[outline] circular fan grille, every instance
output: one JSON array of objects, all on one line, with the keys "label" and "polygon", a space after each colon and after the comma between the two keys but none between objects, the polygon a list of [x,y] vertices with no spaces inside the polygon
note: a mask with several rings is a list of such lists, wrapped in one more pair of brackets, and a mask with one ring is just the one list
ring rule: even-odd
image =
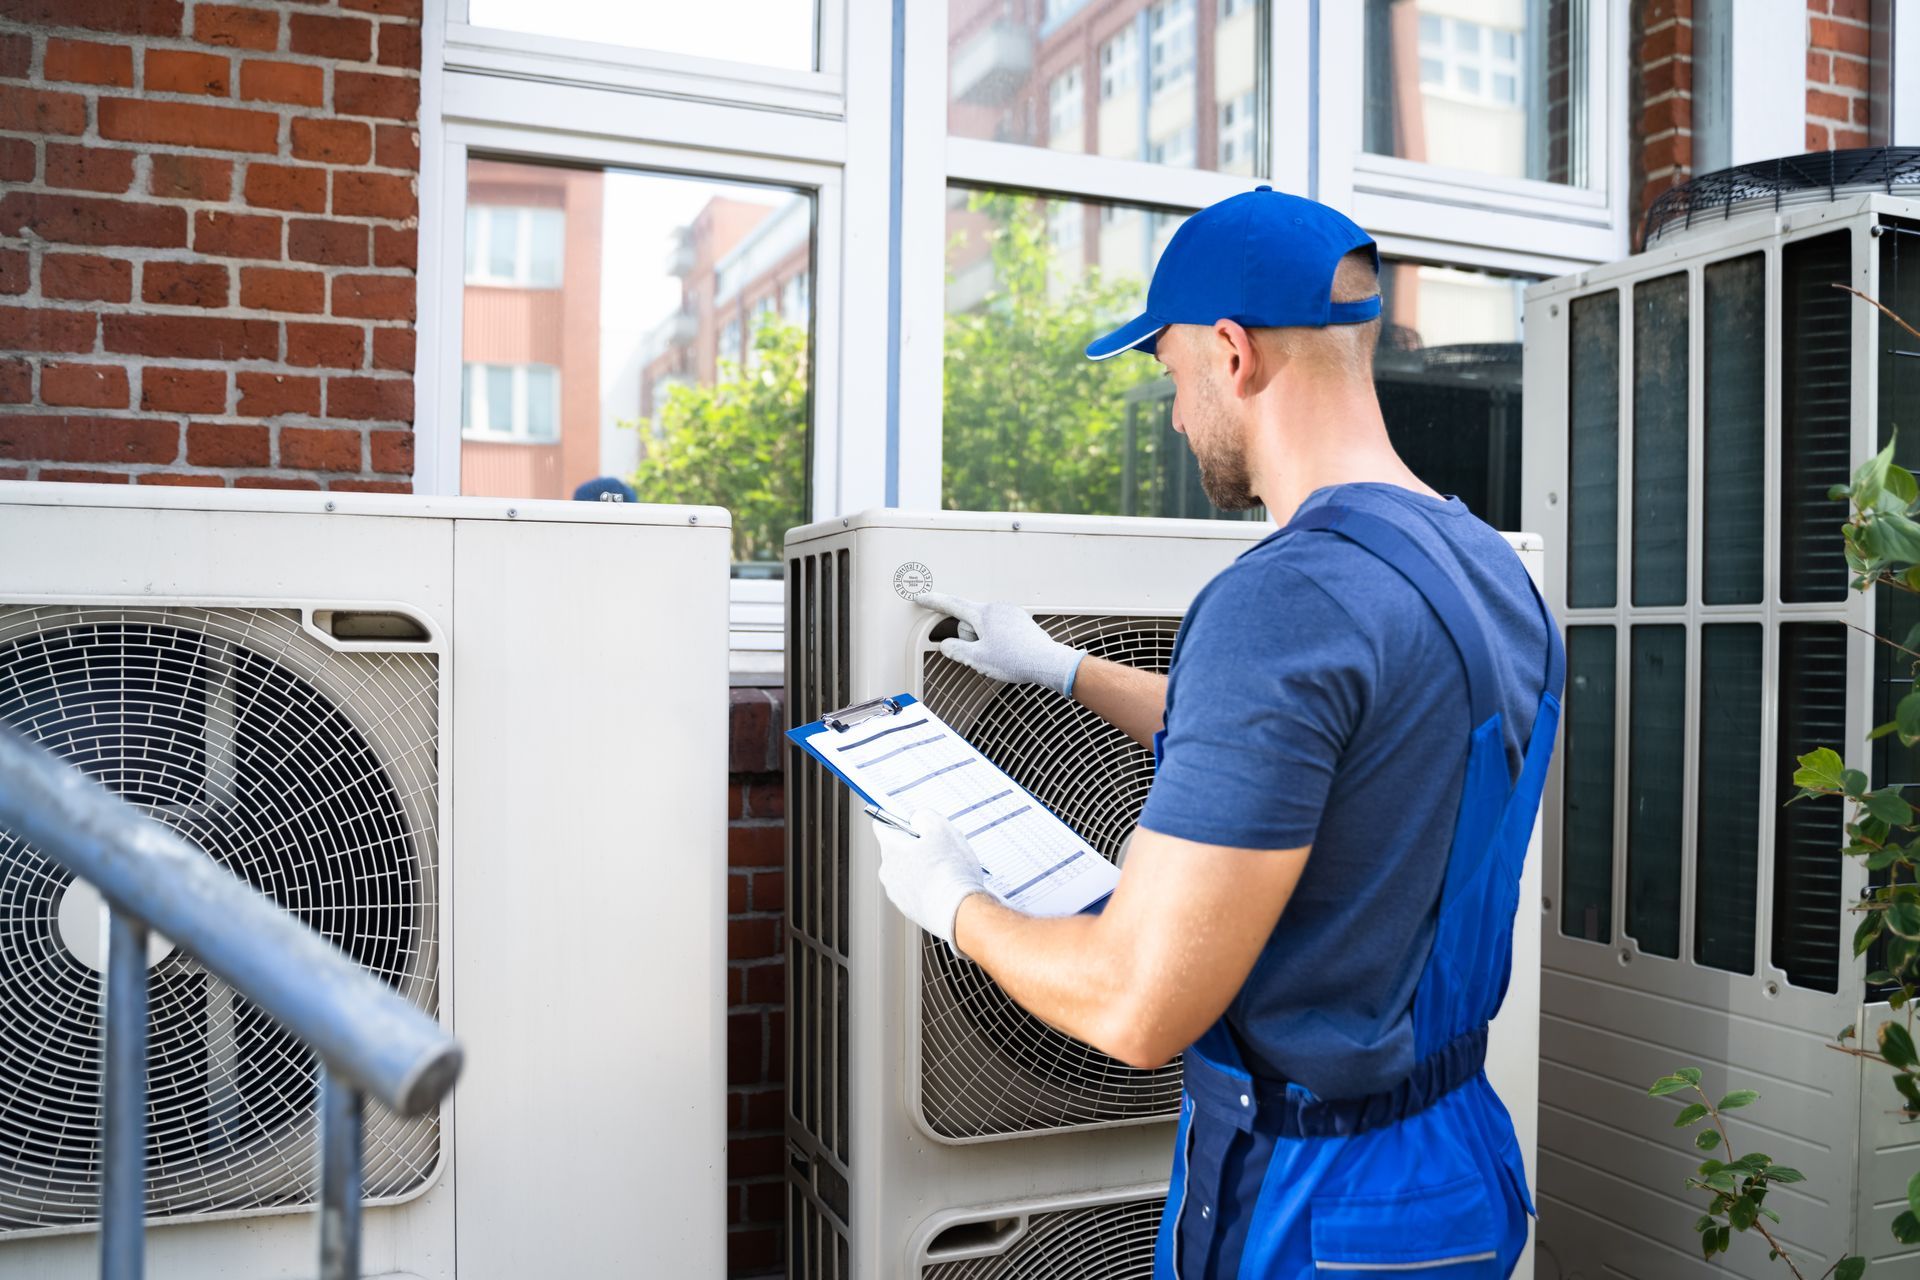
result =
[{"label": "circular fan grille", "polygon": [[[25,607],[0,609],[0,721],[47,747],[207,852],[429,1012],[437,1011],[435,865],[437,671],[431,654],[334,653],[283,612]],[[0,1233],[95,1222],[100,1170],[101,951],[91,890],[0,828]],[[315,1062],[284,1030],[185,955],[158,940],[150,950],[147,1205],[154,1218],[312,1203]],[[385,1199],[419,1186],[438,1160],[438,1126],[433,1116],[405,1121],[382,1112],[368,1114],[366,1196]]]},{"label": "circular fan grille", "polygon": [[923,1280],[1149,1280],[1153,1273],[1154,1247],[1165,1198],[1154,1198],[1033,1214],[1026,1232],[1005,1254],[926,1266],[921,1273]]},{"label": "circular fan grille", "polygon": [[[929,936],[922,949],[920,1106],[931,1131],[952,1139],[991,1137],[1171,1116],[1178,1107],[1182,1076],[1177,1063],[1152,1070],[1137,1070],[1055,1030],[1018,1007],[981,969]],[[1117,861],[1145,803],[1153,776],[1152,754],[1078,704],[1038,685],[1002,685],[932,652],[924,658],[923,701],[1111,861]],[[1079,649],[1134,667],[1163,672],[1168,669],[1179,624],[1176,618],[1042,616],[1038,619],[1051,635]]]}]

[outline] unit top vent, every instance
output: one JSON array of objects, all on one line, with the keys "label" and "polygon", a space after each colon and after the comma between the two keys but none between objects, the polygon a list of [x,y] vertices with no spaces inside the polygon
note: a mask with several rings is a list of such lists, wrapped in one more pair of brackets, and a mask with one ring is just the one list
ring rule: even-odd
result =
[{"label": "unit top vent", "polygon": [[1879,192],[1920,197],[1920,147],[1882,147],[1815,152],[1742,165],[1703,174],[1660,195],[1647,212],[1644,231],[1646,243],[1699,226],[1762,210],[1775,212],[1790,206],[1828,202],[1845,195]]}]

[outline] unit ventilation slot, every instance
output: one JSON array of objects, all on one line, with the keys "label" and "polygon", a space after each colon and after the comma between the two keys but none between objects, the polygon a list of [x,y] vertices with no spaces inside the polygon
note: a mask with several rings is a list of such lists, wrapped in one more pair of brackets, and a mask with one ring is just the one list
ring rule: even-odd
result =
[{"label": "unit ventilation slot", "polygon": [[787,1275],[795,1280],[845,1280],[852,1275],[849,1238],[842,1224],[846,1214],[846,1185],[828,1165],[808,1159],[803,1153],[789,1148],[787,1242]]},{"label": "unit ventilation slot", "polygon": [[[929,1247],[920,1272],[921,1280],[1149,1280],[1153,1273],[1153,1254],[1164,1197],[1154,1197],[1028,1214],[1025,1232],[1008,1232],[997,1229],[1006,1219],[989,1219],[948,1229]],[[1011,1237],[1012,1243],[1002,1252],[947,1262],[932,1261],[942,1243],[991,1246],[993,1241]]]},{"label": "unit ventilation slot", "polygon": [[[436,795],[437,663],[432,653],[335,652],[303,629],[296,614],[275,611],[42,607],[0,608],[0,721],[80,768],[269,896],[430,1014],[437,1011]],[[99,898],[25,843],[0,829],[0,1234],[95,1222],[101,1169]],[[146,1201],[151,1218],[295,1206],[313,1202],[315,1061],[285,1031],[186,956],[158,940],[150,949],[150,1069]],[[366,1195],[388,1199],[422,1185],[438,1161],[438,1121],[369,1114]]]},{"label": "unit ventilation slot", "polygon": [[[1178,1107],[1182,1077],[1177,1063],[1152,1070],[1134,1069],[1053,1029],[1015,1005],[983,971],[929,936],[922,947],[919,1104],[928,1127],[945,1138],[964,1140],[1170,1117]],[[924,656],[923,701],[1109,859],[1117,861],[1144,805],[1154,772],[1151,754],[1073,701],[1036,685],[1002,685],[933,652]],[[1072,646],[1133,667],[1165,672],[1171,660],[1178,618],[1044,616],[1038,619],[1051,635]]]}]

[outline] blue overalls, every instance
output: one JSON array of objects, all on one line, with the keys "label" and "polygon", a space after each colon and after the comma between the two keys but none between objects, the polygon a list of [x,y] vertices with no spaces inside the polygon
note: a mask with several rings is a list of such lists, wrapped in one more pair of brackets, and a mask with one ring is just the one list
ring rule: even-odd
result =
[{"label": "blue overalls", "polygon": [[1320,1099],[1297,1084],[1252,1076],[1223,1017],[1184,1055],[1185,1085],[1170,1191],[1156,1247],[1155,1280],[1306,1280],[1310,1277],[1434,1277],[1439,1280],[1507,1278],[1525,1245],[1531,1205],[1512,1122],[1484,1074],[1488,1026],[1506,994],[1521,875],[1559,720],[1565,654],[1543,600],[1549,651],[1544,687],[1517,781],[1509,773],[1488,624],[1480,607],[1409,533],[1387,518],[1331,506],[1301,517],[1289,530],[1327,529],[1345,537],[1397,571],[1428,601],[1452,640],[1465,668],[1472,722],[1469,753],[1432,946],[1412,1001],[1417,1065],[1391,1092],[1353,1099]]}]

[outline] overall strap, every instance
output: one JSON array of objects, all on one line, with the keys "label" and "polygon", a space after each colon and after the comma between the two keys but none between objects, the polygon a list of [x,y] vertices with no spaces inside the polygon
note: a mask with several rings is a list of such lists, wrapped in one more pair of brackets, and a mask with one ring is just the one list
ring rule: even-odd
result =
[{"label": "overall strap", "polygon": [[1543,692],[1558,700],[1562,693],[1565,676],[1565,653],[1558,626],[1538,585],[1533,583],[1531,573],[1528,580],[1540,613],[1547,640],[1547,662]]},{"label": "overall strap", "polygon": [[1388,520],[1346,507],[1328,506],[1306,513],[1288,526],[1294,530],[1325,530],[1341,534],[1393,568],[1423,596],[1439,618],[1461,658],[1467,678],[1472,724],[1479,727],[1500,710],[1499,690],[1486,625],[1479,610],[1421,544]]}]

